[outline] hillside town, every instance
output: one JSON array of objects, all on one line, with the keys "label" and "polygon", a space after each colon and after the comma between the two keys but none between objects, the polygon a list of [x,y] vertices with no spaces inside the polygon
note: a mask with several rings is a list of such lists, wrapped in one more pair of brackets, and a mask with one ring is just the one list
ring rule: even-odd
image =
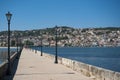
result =
[{"label": "hillside town", "polygon": [[[58,46],[63,47],[72,47],[70,46],[75,47],[113,47],[120,46],[120,28],[116,27],[118,28],[93,28],[77,29],[69,27],[67,27],[61,26],[63,27],[58,27],[57,30],[57,34],[56,32],[56,28],[54,27],[55,28],[38,29],[34,30],[18,31],[11,31],[11,37],[10,42],[11,40],[11,46],[16,46],[18,42],[19,46],[21,44],[27,45],[40,46],[42,45],[43,46],[52,47],[56,46],[56,34],[57,36],[57,42]],[[3,31],[1,32],[0,33],[0,46],[7,46],[7,31]]]}]

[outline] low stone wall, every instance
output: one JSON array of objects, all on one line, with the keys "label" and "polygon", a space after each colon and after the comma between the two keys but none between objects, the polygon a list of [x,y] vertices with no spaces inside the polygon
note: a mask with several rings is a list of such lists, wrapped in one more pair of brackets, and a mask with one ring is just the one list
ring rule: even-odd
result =
[{"label": "low stone wall", "polygon": [[12,66],[14,62],[14,60],[15,60],[17,56],[17,52],[16,52],[10,57],[11,63]]},{"label": "low stone wall", "polygon": [[[94,80],[120,80],[120,73],[118,72],[113,71],[102,68],[87,64],[73,60],[65,58],[59,57],[58,56],[58,61],[59,63],[64,65],[74,70],[75,71],[82,73],[82,74],[91,78]],[[47,57],[51,59],[54,59],[55,57],[55,56],[51,54],[43,53],[43,56]],[[40,51],[36,51],[39,53],[40,53]]]},{"label": "low stone wall", "polygon": [[[1,65],[0,63],[0,80],[1,80],[4,75],[6,74],[8,66],[8,60],[4,61]],[[10,58],[11,60],[11,65],[13,65],[13,63],[17,55],[16,51]]]},{"label": "low stone wall", "polygon": [[0,64],[0,80],[1,80],[2,77],[6,74],[7,68],[7,61],[4,61],[4,62]]},{"label": "low stone wall", "polygon": [[120,80],[120,73],[118,72],[116,72],[102,68],[94,66],[80,62],[68,59],[64,58],[62,58],[62,64],[72,69],[85,75],[86,76],[90,77],[95,80]]}]

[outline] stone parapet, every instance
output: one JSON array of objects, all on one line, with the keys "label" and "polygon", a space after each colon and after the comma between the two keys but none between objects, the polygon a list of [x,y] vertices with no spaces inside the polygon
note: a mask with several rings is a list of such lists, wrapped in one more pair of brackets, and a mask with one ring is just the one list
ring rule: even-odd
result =
[{"label": "stone parapet", "polygon": [[[2,79],[5,74],[6,76],[6,74],[8,67],[8,60],[5,60],[4,62],[0,64],[0,80]],[[11,65],[13,65],[15,58],[16,60],[17,52],[16,52],[10,57]]]},{"label": "stone parapet", "polygon": [[[94,80],[120,80],[120,73],[118,72],[113,71],[106,69],[98,67],[84,63],[77,61],[65,58],[59,57],[58,56],[58,61],[59,63],[64,65],[74,70],[75,71],[82,73],[82,74],[91,78]],[[54,59],[55,56],[51,54],[43,53],[43,56],[53,59]],[[41,52],[39,51],[38,51],[39,53]]]},{"label": "stone parapet", "polygon": [[120,80],[120,73],[118,72],[113,71],[98,67],[91,65],[76,61],[64,58],[62,58],[62,64],[76,71],[81,73],[86,76],[93,78],[95,80]]}]

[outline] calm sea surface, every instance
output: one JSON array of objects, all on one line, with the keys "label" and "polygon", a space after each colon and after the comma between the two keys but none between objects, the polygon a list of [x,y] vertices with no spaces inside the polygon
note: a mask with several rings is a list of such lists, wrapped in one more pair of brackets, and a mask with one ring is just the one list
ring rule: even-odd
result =
[{"label": "calm sea surface", "polygon": [[[5,60],[7,60],[7,55],[8,51],[7,53],[8,48],[4,47],[6,48],[1,48],[0,46],[0,64]],[[16,50],[16,48],[10,48],[10,52],[15,52]],[[6,54],[5,55],[5,53],[6,53]],[[11,53],[11,55],[12,55],[12,54]],[[3,56],[4,56],[4,57],[3,58]]]},{"label": "calm sea surface", "polygon": [[[72,47],[68,47],[64,48],[66,47],[60,47],[62,48],[58,48],[58,56],[59,56],[75,60],[89,64],[96,66],[97,66],[108,69],[115,71],[120,72],[120,47],[101,47],[103,48],[99,47],[101,48],[95,47],[88,48]],[[45,52],[51,54],[55,54],[55,48],[53,47],[43,47],[43,52]],[[34,49],[40,50],[40,47],[35,48],[34,46]]]}]

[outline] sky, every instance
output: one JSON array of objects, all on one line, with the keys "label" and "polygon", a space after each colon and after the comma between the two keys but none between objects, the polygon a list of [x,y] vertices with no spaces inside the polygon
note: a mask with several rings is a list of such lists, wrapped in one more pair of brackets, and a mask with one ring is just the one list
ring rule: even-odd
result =
[{"label": "sky", "polygon": [[67,26],[77,28],[84,28],[103,27],[120,27],[120,0],[0,0],[0,31],[8,30],[7,29],[7,22],[5,14],[9,11],[12,13],[11,26],[11,30],[26,30],[37,29],[50,28],[56,26]]}]

